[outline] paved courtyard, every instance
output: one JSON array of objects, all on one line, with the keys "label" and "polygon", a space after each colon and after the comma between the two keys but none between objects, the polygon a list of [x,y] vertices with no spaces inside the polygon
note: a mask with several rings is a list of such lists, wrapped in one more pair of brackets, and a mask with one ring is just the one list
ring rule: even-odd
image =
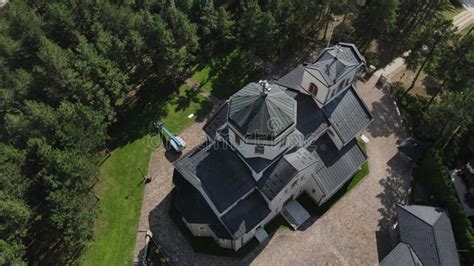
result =
[{"label": "paved courtyard", "polygon": [[[170,201],[169,193],[172,189],[172,157],[161,149],[157,149],[152,156],[150,163],[150,174],[153,178],[152,182],[146,185],[135,255],[143,252],[144,231],[152,230],[155,240],[162,246],[163,252],[171,258],[171,264],[222,265],[244,265],[248,264],[261,265],[293,265],[298,264],[327,265],[352,265],[356,264],[375,265],[390,249],[388,235],[386,231],[390,220],[394,215],[394,204],[405,198],[410,176],[409,162],[397,154],[396,146],[405,136],[405,130],[398,116],[392,99],[385,91],[374,86],[378,77],[374,77],[366,83],[359,83],[357,89],[374,116],[374,121],[364,133],[369,139],[368,150],[370,174],[321,217],[317,218],[312,224],[303,231],[292,231],[286,228],[281,228],[266,242],[241,260],[206,255],[194,252],[174,225],[167,211]],[[201,122],[193,125],[180,134],[188,144],[188,149],[202,142],[204,138]]]}]

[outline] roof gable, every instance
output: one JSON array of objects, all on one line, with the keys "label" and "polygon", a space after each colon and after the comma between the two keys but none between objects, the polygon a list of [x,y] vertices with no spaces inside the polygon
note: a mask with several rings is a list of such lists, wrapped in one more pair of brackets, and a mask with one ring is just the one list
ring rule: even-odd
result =
[{"label": "roof gable", "polygon": [[404,243],[400,243],[381,261],[380,266],[419,266],[423,264],[421,262],[415,253],[411,248],[410,246]]},{"label": "roof gable", "polygon": [[416,205],[406,206],[397,205],[398,222],[400,230],[400,236],[401,242],[410,245],[424,265],[460,265],[455,242],[449,218],[444,210],[440,208]]}]

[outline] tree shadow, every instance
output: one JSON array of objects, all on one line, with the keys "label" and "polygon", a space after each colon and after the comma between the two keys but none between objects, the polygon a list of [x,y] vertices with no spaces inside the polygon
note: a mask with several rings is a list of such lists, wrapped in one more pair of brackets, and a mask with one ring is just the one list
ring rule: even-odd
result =
[{"label": "tree shadow", "polygon": [[368,132],[374,137],[387,137],[392,134],[400,138],[405,135],[405,126],[403,123],[402,118],[398,114],[395,107],[393,98],[391,97],[389,93],[385,93],[382,98],[378,101],[372,103],[372,108],[371,113],[374,119],[367,129]]},{"label": "tree shadow", "polygon": [[231,55],[224,60],[220,60],[210,66],[209,77],[213,77],[211,94],[217,98],[222,99],[226,99],[239,90],[250,81],[255,79],[257,75],[257,72],[254,66],[247,57],[246,54],[240,51],[234,51]]},{"label": "tree shadow", "polygon": [[201,100],[197,97],[199,94],[199,90],[198,90],[194,88],[190,88],[186,90],[185,89],[184,95],[178,95],[175,101],[177,105],[175,109],[176,112],[183,110],[184,110],[189,107],[192,102],[196,103],[200,101]]},{"label": "tree shadow", "polygon": [[406,51],[408,48],[403,45],[399,45],[402,43],[396,41],[392,37],[388,37],[382,39],[378,41],[378,45],[377,58],[379,67],[383,67],[391,63],[395,58],[400,57],[402,53]]},{"label": "tree shadow", "polygon": [[136,95],[129,97],[129,101],[125,105],[122,112],[117,114],[117,121],[111,126],[110,133],[112,142],[109,143],[109,150],[126,145],[140,138],[153,131],[153,123],[159,120],[167,115],[166,104],[171,98],[178,87],[171,82],[149,79]]},{"label": "tree shadow", "polygon": [[430,96],[432,96],[436,95],[439,91],[440,85],[438,81],[434,78],[428,75],[422,80],[422,84],[425,88],[426,93]]},{"label": "tree shadow", "polygon": [[198,122],[202,122],[211,117],[213,112],[216,107],[221,106],[208,98],[206,98],[206,99],[200,102],[200,107],[195,113],[195,120]]},{"label": "tree shadow", "polygon": [[399,153],[398,153],[387,162],[387,172],[390,174],[385,178],[379,181],[379,184],[383,187],[383,191],[376,197],[380,200],[382,207],[377,210],[381,214],[382,218],[378,221],[379,229],[376,233],[377,246],[379,259],[383,259],[393,248],[396,244],[396,239],[394,239],[394,232],[392,228],[396,221],[396,205],[400,204],[404,205],[409,204],[412,176],[412,164],[404,157]]}]

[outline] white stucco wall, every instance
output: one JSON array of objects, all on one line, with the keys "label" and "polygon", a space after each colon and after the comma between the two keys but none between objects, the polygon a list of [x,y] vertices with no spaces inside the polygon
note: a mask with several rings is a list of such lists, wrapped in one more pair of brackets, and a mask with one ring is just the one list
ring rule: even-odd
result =
[{"label": "white stucco wall", "polygon": [[[361,66],[357,66],[359,67],[353,69],[349,72],[342,76],[338,78],[336,84],[332,85],[329,90],[330,90],[329,96],[326,102],[329,102],[351,86],[355,81],[357,73]],[[340,91],[339,89],[339,85],[344,82],[346,81],[347,80],[349,81],[344,85]],[[334,94],[331,93],[335,92],[334,93]]]},{"label": "white stucco wall", "polygon": [[229,130],[229,141],[233,147],[235,147],[243,157],[248,158],[253,158],[257,157],[272,160],[276,158],[279,155],[287,148],[288,144],[287,142],[281,142],[274,145],[262,145],[264,148],[264,154],[255,154],[255,148],[257,145],[245,143],[243,139],[239,137],[240,139],[240,144],[236,144],[236,134],[231,130]]},{"label": "white stucco wall", "polygon": [[188,223],[183,217],[183,220],[187,226],[190,231],[191,231],[193,235],[203,237],[211,237],[214,235],[212,230],[210,229],[208,224],[202,224],[192,223]]},{"label": "white stucco wall", "polygon": [[314,200],[316,205],[318,205],[321,200],[323,199],[324,195],[324,194],[319,187],[316,182],[313,178],[308,178],[304,186],[304,190],[307,192],[308,196]]}]

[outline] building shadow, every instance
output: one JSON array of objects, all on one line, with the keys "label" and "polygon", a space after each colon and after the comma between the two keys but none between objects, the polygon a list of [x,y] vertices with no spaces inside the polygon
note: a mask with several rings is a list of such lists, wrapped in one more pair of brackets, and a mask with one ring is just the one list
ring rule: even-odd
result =
[{"label": "building shadow", "polygon": [[409,203],[412,175],[412,164],[404,156],[398,153],[388,161],[387,168],[388,176],[378,182],[383,187],[383,191],[379,194],[377,196],[382,206],[378,211],[382,217],[378,222],[379,227],[375,234],[379,261],[385,257],[394,247],[396,244],[395,233],[392,226],[397,222],[396,211],[396,205],[400,204],[404,205]]},{"label": "building shadow", "polygon": [[[194,237],[181,219],[179,214],[173,205],[174,189],[150,212],[148,218],[150,230],[153,235],[153,239],[160,247],[160,253],[166,257],[170,265],[249,265],[264,249],[271,239],[282,221],[270,222],[269,225],[274,227],[273,234],[269,233],[269,238],[263,243],[259,243],[254,239],[236,252],[230,249],[225,249],[218,246],[212,238],[208,237]],[[139,258],[142,259],[145,252],[145,247],[139,253]]]}]

